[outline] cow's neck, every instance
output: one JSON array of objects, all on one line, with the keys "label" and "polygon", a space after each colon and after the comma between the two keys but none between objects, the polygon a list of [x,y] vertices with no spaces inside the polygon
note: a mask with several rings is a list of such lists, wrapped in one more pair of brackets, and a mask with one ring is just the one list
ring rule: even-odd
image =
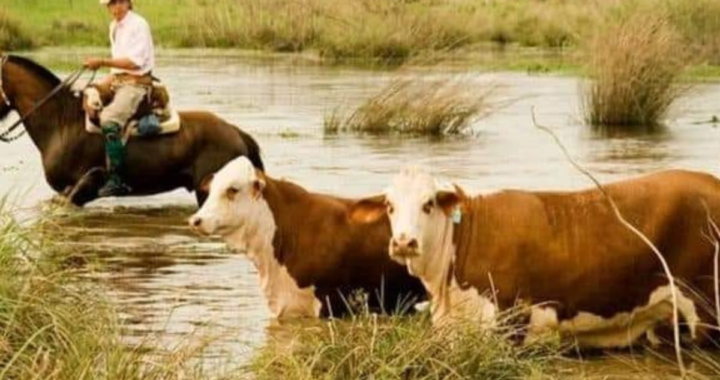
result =
[{"label": "cow's neck", "polygon": [[[274,318],[297,317],[316,317],[320,314],[321,305],[315,296],[313,287],[300,288],[294,278],[290,275],[286,266],[281,264],[277,257],[273,243],[278,228],[275,217],[267,199],[274,199],[274,194],[258,200],[252,223],[247,223],[240,229],[236,233],[241,235],[240,239],[231,239],[237,241],[241,241],[242,245],[235,248],[246,250],[248,256],[255,266],[258,272],[261,288],[267,300],[270,311]],[[271,194],[276,190],[272,180],[268,178],[268,185],[264,194]]]},{"label": "cow's neck", "polygon": [[442,228],[437,229],[440,233],[432,240],[430,245],[424,249],[423,257],[408,259],[406,263],[411,274],[419,278],[431,297],[431,311],[434,322],[444,318],[450,311],[451,306],[449,303],[453,285],[455,285],[453,268],[455,249],[452,239],[454,227],[450,219],[442,217]]},{"label": "cow's neck", "polygon": [[[303,258],[298,256],[314,253],[301,251],[312,248],[298,245],[303,236],[314,236],[322,232],[318,230],[319,224],[317,220],[310,220],[310,215],[322,211],[323,215],[331,215],[332,207],[315,194],[309,192],[300,186],[288,181],[268,179],[264,194],[276,223],[276,231],[273,242],[275,255],[279,262],[288,265],[295,263],[301,264]],[[312,285],[312,277],[308,272],[306,267],[300,268],[300,264],[289,268],[291,272],[302,285]]]},{"label": "cow's neck", "polygon": [[493,302],[483,294],[479,293],[477,289],[459,284],[456,267],[457,259],[458,244],[466,244],[456,240],[456,228],[460,229],[473,222],[468,218],[464,216],[460,224],[455,224],[451,218],[443,215],[438,218],[440,227],[437,231],[443,231],[431,241],[426,250],[426,255],[420,259],[410,259],[407,263],[410,272],[421,280],[426,289],[431,296],[431,309],[433,324],[442,324],[457,319],[470,320],[478,320],[489,325],[493,324],[497,309]]}]

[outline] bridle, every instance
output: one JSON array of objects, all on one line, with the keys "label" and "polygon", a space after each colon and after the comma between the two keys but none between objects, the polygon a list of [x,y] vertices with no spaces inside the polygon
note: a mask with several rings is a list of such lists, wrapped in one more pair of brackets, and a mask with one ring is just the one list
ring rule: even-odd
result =
[{"label": "bridle", "polygon": [[[27,132],[25,128],[14,136],[9,135],[15,130],[26,120],[43,105],[64,88],[70,86],[78,80],[86,70],[86,67],[81,67],[56,86],[52,91],[34,105],[29,112],[28,112],[4,131],[0,133],[0,141],[7,143],[13,142],[23,136]],[[5,54],[0,56],[0,94],[3,98],[7,107],[13,107],[3,88],[3,84],[2,80],[4,64],[8,61],[9,56]],[[92,76],[94,80],[95,71]]]}]

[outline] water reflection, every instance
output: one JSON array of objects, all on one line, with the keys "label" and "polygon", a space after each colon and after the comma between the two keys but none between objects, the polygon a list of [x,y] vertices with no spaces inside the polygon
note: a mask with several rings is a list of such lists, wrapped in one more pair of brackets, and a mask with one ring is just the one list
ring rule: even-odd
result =
[{"label": "water reflection", "polygon": [[184,221],[192,212],[192,208],[132,208],[118,207],[113,209],[96,208],[66,217],[56,217],[49,220],[64,234],[66,243],[75,254],[87,258],[87,262],[100,264],[88,267],[88,277],[104,288],[117,307],[124,327],[124,333],[129,344],[143,344],[159,349],[170,348],[199,329],[210,336],[223,332],[203,354],[210,358],[226,357],[228,350],[242,353],[241,357],[246,357],[248,349],[264,339],[263,326],[268,317],[257,287],[255,271],[244,258],[229,254],[222,242],[212,239],[201,239],[187,228]]}]

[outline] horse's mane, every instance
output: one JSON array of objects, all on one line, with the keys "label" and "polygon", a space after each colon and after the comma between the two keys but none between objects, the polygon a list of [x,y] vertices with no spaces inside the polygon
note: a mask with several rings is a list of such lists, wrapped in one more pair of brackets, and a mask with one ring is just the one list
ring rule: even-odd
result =
[{"label": "horse's mane", "polygon": [[52,87],[59,85],[61,81],[58,77],[46,68],[39,64],[28,58],[23,57],[14,55],[8,55],[8,62],[11,62],[29,70],[46,80]]},{"label": "horse's mane", "polygon": [[[53,98],[53,100],[59,102],[61,113],[58,117],[58,121],[65,122],[75,122],[82,119],[84,115],[81,104],[82,100],[76,97],[73,93],[71,89],[68,87],[60,90]],[[8,55],[8,63],[13,63],[29,71],[46,82],[50,86],[54,88],[62,82],[55,74],[45,67],[28,58],[15,55]],[[9,114],[10,109],[6,109],[5,105],[0,105],[0,121]]]}]

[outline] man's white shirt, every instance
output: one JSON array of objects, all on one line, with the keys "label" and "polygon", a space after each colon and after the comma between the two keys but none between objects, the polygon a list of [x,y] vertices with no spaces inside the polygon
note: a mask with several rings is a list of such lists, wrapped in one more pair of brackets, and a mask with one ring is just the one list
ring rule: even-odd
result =
[{"label": "man's white shirt", "polygon": [[154,67],[154,47],[150,27],[145,19],[132,11],[129,11],[123,19],[119,22],[114,20],[110,25],[110,36],[112,55],[112,59],[123,58],[128,58],[140,68],[134,71],[114,68],[110,69],[112,74],[125,73],[136,75],[143,75],[149,73]]}]

